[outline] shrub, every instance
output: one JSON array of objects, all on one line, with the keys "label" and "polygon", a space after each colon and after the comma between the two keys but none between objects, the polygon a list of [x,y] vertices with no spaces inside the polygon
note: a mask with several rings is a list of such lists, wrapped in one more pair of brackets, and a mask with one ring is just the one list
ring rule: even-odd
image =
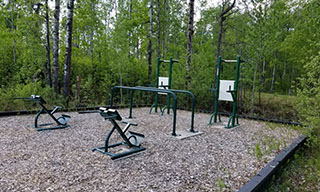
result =
[{"label": "shrub", "polygon": [[300,89],[298,89],[298,97],[299,99],[296,106],[300,117],[301,122],[307,127],[306,133],[309,137],[312,145],[320,145],[320,87],[320,51],[317,56],[314,57],[305,65],[306,75],[300,78]]},{"label": "shrub", "polygon": [[61,105],[63,102],[62,98],[59,99],[55,97],[55,94],[53,90],[49,86],[45,86],[41,85],[41,82],[33,82],[35,83],[21,84],[17,84],[16,86],[12,86],[5,89],[6,88],[1,88],[0,91],[0,111],[24,110],[29,110],[34,109],[39,107],[32,102],[26,102],[22,100],[16,100],[12,98],[19,97],[30,97],[30,95],[39,95],[43,97],[48,103],[48,105],[52,105],[53,103],[57,105]]}]

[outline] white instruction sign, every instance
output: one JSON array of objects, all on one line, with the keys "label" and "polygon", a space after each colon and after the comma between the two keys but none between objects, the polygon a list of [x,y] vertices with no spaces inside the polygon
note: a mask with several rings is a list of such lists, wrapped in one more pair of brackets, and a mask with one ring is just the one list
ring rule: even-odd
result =
[{"label": "white instruction sign", "polygon": [[[169,82],[169,78],[167,77],[159,77],[158,80],[158,84],[159,82],[158,87],[160,89],[168,89]],[[167,94],[165,93],[157,93],[160,94]]]},{"label": "white instruction sign", "polygon": [[236,81],[232,80],[220,80],[220,85],[219,96],[219,100],[224,101],[233,101],[233,100],[232,96],[230,92],[228,92],[226,91],[233,90],[234,90],[234,82]]}]

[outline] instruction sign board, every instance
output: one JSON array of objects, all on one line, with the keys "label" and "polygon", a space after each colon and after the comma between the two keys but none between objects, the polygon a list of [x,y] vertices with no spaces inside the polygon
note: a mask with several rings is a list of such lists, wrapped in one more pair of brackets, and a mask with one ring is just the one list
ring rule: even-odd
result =
[{"label": "instruction sign board", "polygon": [[[158,87],[160,89],[167,89],[169,84],[169,78],[167,77],[159,77],[158,80],[158,84],[159,82]],[[167,94],[165,93],[157,93],[160,94]]]},{"label": "instruction sign board", "polygon": [[233,99],[231,93],[227,92],[227,91],[232,90],[234,90],[234,82],[236,81],[232,80],[220,80],[220,85],[219,96],[219,100],[222,101],[233,101]]}]

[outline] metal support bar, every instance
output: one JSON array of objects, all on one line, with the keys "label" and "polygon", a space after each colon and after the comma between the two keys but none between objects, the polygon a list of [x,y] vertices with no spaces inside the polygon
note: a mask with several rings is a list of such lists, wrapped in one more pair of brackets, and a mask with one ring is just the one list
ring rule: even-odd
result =
[{"label": "metal support bar", "polygon": [[[104,154],[110,155],[111,159],[115,159],[129,155],[135,153],[145,150],[145,148],[140,147],[140,144],[134,144],[130,142],[130,137],[128,138],[125,134],[125,133],[129,128],[130,125],[135,125],[133,124],[128,123],[124,129],[124,131],[120,128],[116,121],[116,120],[121,121],[122,119],[118,112],[116,110],[112,110],[110,109],[106,111],[105,108],[101,108],[100,115],[111,122],[113,125],[113,127],[109,132],[106,137],[105,144],[103,147],[98,147],[91,150],[94,151],[98,151]],[[116,129],[117,131],[123,140],[123,142],[111,144],[109,144],[109,140],[111,136],[114,132]],[[121,145],[125,145],[129,147],[130,149],[131,150],[120,153],[113,153],[107,150]],[[144,138],[144,135],[140,134],[139,135]],[[136,135],[138,135],[138,134],[137,132]]]},{"label": "metal support bar", "polygon": [[147,87],[136,87],[120,86],[116,86],[112,88],[111,92],[110,103],[110,107],[114,106],[113,105],[113,96],[116,88],[117,89],[125,89],[135,91],[137,90],[142,91],[161,93],[165,93],[169,94],[173,97],[174,101],[173,106],[173,127],[172,134],[173,136],[177,136],[176,131],[176,115],[177,99],[175,94],[171,91],[170,90]]},{"label": "metal support bar", "polygon": [[128,114],[130,114],[128,118],[132,118],[132,111],[133,99],[133,95],[134,93],[133,92],[135,91],[131,90],[130,91],[130,113]]},{"label": "metal support bar", "polygon": [[[66,128],[70,126],[66,124],[69,118],[70,120],[70,116],[66,115],[63,115],[57,119],[54,115],[54,114],[60,107],[56,106],[51,112],[45,107],[46,102],[41,96],[37,95],[31,95],[31,97],[17,97],[12,99],[21,99],[26,101],[38,103],[42,108],[42,110],[41,108],[37,114],[36,114],[34,122],[34,128],[38,131],[49,130]],[[58,126],[50,127],[44,127],[46,126],[54,124],[55,123],[47,123],[38,125],[38,120],[40,116],[43,112],[46,112],[54,121],[57,125]]]},{"label": "metal support bar", "polygon": [[59,109],[61,109],[61,107],[59,106],[55,106],[53,110],[52,109],[51,114],[53,114]]},{"label": "metal support bar", "polygon": [[[189,91],[183,90],[168,89],[166,89],[175,93],[184,93],[190,95],[192,98],[192,109],[191,124],[190,132],[198,132],[194,130],[194,112],[196,101],[195,97],[193,93]],[[137,88],[142,88],[151,89],[148,87],[137,86]],[[161,112],[164,113],[164,110]]]},{"label": "metal support bar", "polygon": [[215,100],[214,105],[214,112],[210,117],[209,125],[213,124],[212,123],[212,118],[214,119],[214,123],[217,123],[217,118],[219,115],[219,122],[221,122],[221,118],[219,113],[218,112],[218,102],[219,98],[220,84],[220,75],[221,63],[222,59],[221,56],[219,56],[218,61],[217,71],[216,78],[217,76],[216,82],[216,86],[214,90],[214,96]]},{"label": "metal support bar", "polygon": [[[172,75],[172,71],[173,63],[177,62],[178,63],[180,61],[172,59],[172,57],[171,56],[169,60],[162,60],[159,58],[157,58],[156,76],[156,83],[155,87],[158,88],[159,86],[159,81],[160,69],[160,65],[162,62],[165,63],[169,63],[169,71],[168,84],[167,88],[170,89],[171,89]],[[161,111],[162,113],[166,108],[167,110],[167,114],[170,114],[171,102],[171,97],[172,96],[168,95],[167,104]],[[150,107],[149,114],[151,114],[153,108],[155,108],[155,112],[157,112],[158,104],[158,94],[156,94],[155,99],[155,104],[154,104]]]},{"label": "metal support bar", "polygon": [[[41,103],[38,103],[42,106],[42,110],[43,110],[48,113],[49,116],[59,125],[64,125],[60,123],[53,115],[54,114],[51,114],[47,108]],[[38,115],[37,118],[39,117]]]},{"label": "metal support bar", "polygon": [[236,60],[222,60],[223,62],[228,63],[236,63],[238,61]]},{"label": "metal support bar", "polygon": [[217,116],[219,116],[219,120],[221,123],[220,115],[218,112],[219,90],[220,92],[220,76],[221,62],[230,63],[236,63],[236,70],[235,77],[234,90],[230,90],[228,91],[231,95],[233,99],[233,103],[232,114],[230,117],[227,125],[226,128],[232,128],[239,125],[238,121],[238,117],[236,113],[237,111],[237,105],[238,89],[238,85],[240,73],[240,63],[245,61],[240,60],[240,56],[237,56],[237,60],[223,60],[219,55],[218,61],[218,65],[217,72],[216,76],[217,76],[216,82],[216,86],[213,92],[214,92],[215,103],[214,104],[214,111],[212,115],[210,116],[209,125],[213,124],[212,123],[212,119],[214,118],[214,123],[218,122],[217,121]]},{"label": "metal support bar", "polygon": [[[172,75],[172,66],[173,64],[172,57],[170,57],[169,64],[169,74],[168,85],[168,89],[171,89]],[[170,105],[171,107],[170,103],[171,99],[170,95],[168,95],[167,100],[167,114],[170,114]]]},{"label": "metal support bar", "polygon": [[[160,65],[161,61],[159,57],[157,58],[157,62],[156,77],[156,87],[157,89],[159,85],[159,81]],[[157,114],[158,100],[158,94],[156,94],[155,97],[155,111]],[[151,114],[152,108],[152,106],[149,113]]]}]

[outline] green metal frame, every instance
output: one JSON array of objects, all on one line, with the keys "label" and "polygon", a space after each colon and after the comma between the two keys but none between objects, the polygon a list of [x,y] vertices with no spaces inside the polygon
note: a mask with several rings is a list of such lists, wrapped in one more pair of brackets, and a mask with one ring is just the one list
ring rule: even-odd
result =
[{"label": "green metal frame", "polygon": [[[196,101],[195,97],[193,93],[189,91],[183,90],[167,89],[168,90],[172,91],[174,93],[182,93],[190,95],[192,99],[191,114],[191,125],[190,132],[195,132],[193,133],[198,132],[194,130],[194,114]],[[129,118],[133,117],[132,116],[131,111],[132,113],[132,103],[130,103],[130,113]],[[162,110],[161,115],[163,115],[164,111],[165,110]],[[142,87],[145,88],[150,89],[150,87]],[[140,87],[142,86],[137,86]]]},{"label": "green metal frame", "polygon": [[[131,91],[131,92],[139,90],[139,91],[143,91],[161,93],[165,93],[170,94],[173,98],[174,102],[173,107],[173,127],[172,134],[173,136],[177,136],[176,131],[176,115],[177,99],[176,95],[171,91],[170,90],[154,88],[136,87],[120,86],[116,86],[112,88],[111,92],[110,103],[110,107],[114,106],[113,105],[113,101],[114,93],[116,89],[126,89]],[[130,98],[130,103],[132,104],[133,102],[133,97]],[[132,105],[131,105],[130,109],[130,113],[132,113]],[[133,96],[133,93],[130,94]],[[131,116],[130,114],[129,118]]]},{"label": "green metal frame", "polygon": [[195,131],[193,126],[194,122],[194,113],[195,103],[195,99],[194,95],[190,92],[189,91],[177,90],[162,89],[150,87],[136,87],[120,86],[116,86],[112,88],[111,92],[110,103],[110,107],[114,106],[113,105],[113,101],[114,93],[116,89],[126,89],[131,91],[130,96],[130,111],[129,118],[132,118],[132,114],[133,98],[134,91],[143,91],[159,93],[167,93],[167,94],[172,96],[173,100],[173,108],[172,106],[173,112],[173,122],[172,135],[174,136],[178,136],[176,133],[176,116],[177,102],[177,98],[175,93],[173,92],[184,93],[188,94],[192,96],[192,112],[191,125],[190,132],[198,132],[196,131]]},{"label": "green metal frame", "polygon": [[[159,58],[157,58],[156,75],[156,83],[155,87],[158,88],[159,86],[160,67],[160,64],[163,63],[169,63],[169,69],[168,86],[163,88],[167,89],[171,89],[172,75],[172,71],[173,63],[177,62],[178,63],[180,61],[172,59],[172,57],[171,56],[169,60],[162,60]],[[155,97],[155,103],[150,107],[149,114],[153,113],[152,112],[153,107],[154,108],[156,113],[157,113],[158,105],[160,108],[160,109],[162,116],[164,112],[167,108],[167,114],[170,114],[171,102],[171,97],[169,94],[167,100],[167,105],[165,106],[161,109],[161,105],[160,107],[158,104],[158,94],[156,94]]]},{"label": "green metal frame", "polygon": [[[113,127],[106,136],[105,145],[102,147],[93,148],[92,151],[98,151],[104,154],[110,155],[112,160],[124,157],[135,153],[140,152],[145,150],[145,148],[141,147],[140,148],[140,144],[134,144],[130,142],[130,138],[132,137],[136,139],[135,137],[144,137],[144,135],[137,133],[128,131],[131,133],[131,137],[127,137],[126,134],[125,134],[131,125],[136,126],[138,125],[135,123],[128,123],[127,121],[127,126],[126,126],[123,131],[119,126],[116,121],[121,121],[122,119],[118,112],[115,109],[114,111],[108,110],[100,110],[100,115],[106,119],[104,120],[109,120],[113,125]],[[123,140],[123,142],[113,143],[115,144],[109,144],[109,140],[111,136],[114,132],[116,129],[120,136]],[[124,145],[130,148],[129,149],[129,150],[125,152],[119,153],[113,153],[108,150],[110,149],[121,145]]]},{"label": "green metal frame", "polygon": [[[63,108],[59,106],[55,106],[53,110],[50,112],[45,106],[46,102],[41,96],[37,95],[31,95],[31,97],[18,97],[13,99],[21,99],[26,101],[38,103],[42,108],[42,110],[41,108],[37,114],[36,114],[33,127],[38,131],[51,130],[57,129],[61,129],[69,127],[70,125],[67,124],[67,122],[71,117],[67,115],[62,115],[58,118],[55,117],[54,114],[57,110]],[[52,127],[45,127],[51,125],[55,124],[53,123],[38,124],[38,120],[40,116],[43,112],[46,112],[53,120],[57,125]]]},{"label": "green metal frame", "polygon": [[210,115],[209,125],[213,124],[212,123],[212,118],[214,123],[217,123],[218,118],[220,123],[221,121],[221,116],[219,112],[218,111],[219,93],[220,89],[220,76],[221,66],[222,62],[227,63],[236,63],[236,70],[235,79],[234,90],[230,90],[226,92],[230,92],[233,99],[233,103],[232,114],[229,118],[226,128],[232,128],[240,125],[238,121],[238,117],[236,113],[237,111],[237,107],[238,89],[238,85],[240,73],[240,63],[245,62],[240,59],[240,56],[237,56],[237,60],[223,60],[219,55],[218,61],[217,72],[216,76],[217,76],[215,89],[211,89],[214,93],[215,102],[214,103],[214,112]]}]

